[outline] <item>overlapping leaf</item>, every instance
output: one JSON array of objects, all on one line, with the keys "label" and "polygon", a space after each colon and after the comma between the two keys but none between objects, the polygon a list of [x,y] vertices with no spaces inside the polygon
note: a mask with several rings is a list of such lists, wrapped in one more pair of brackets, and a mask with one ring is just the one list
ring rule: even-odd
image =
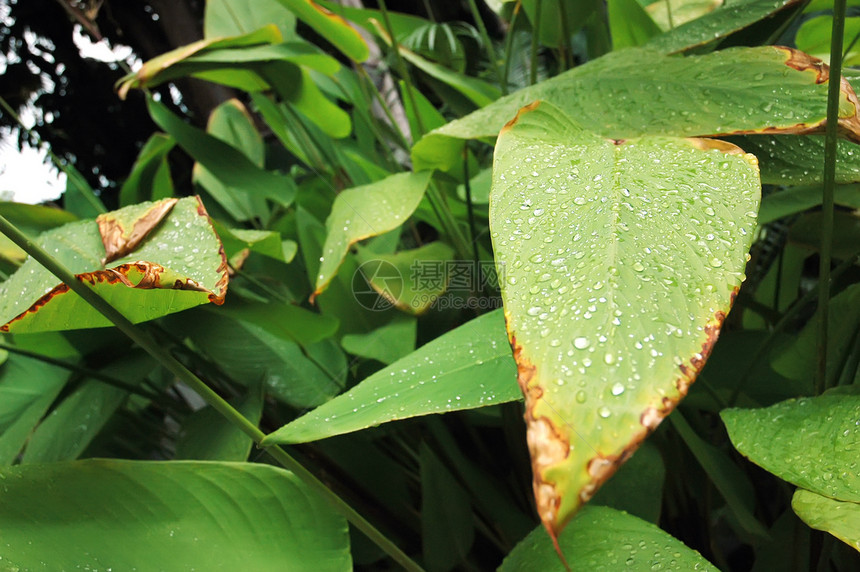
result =
[{"label": "overlapping leaf", "polygon": [[725,143],[713,140],[652,137],[615,142],[583,130],[550,103],[537,103],[524,109],[500,136],[495,155],[490,221],[499,274],[505,277],[502,288],[508,331],[519,371],[519,383],[526,398],[526,417],[539,515],[553,537],[683,397],[705,361],[741,281],[753,232],[760,188],[754,158]]},{"label": "overlapping leaf", "polygon": [[[492,104],[431,132],[413,147],[413,158],[417,168],[449,169],[462,154],[462,143],[456,139],[493,138],[521,107],[538,99],[556,105],[584,128],[609,138],[620,139],[645,135],[698,136],[738,133],[809,133],[822,131],[826,116],[827,66],[801,52],[787,48],[767,46],[756,48],[734,48],[702,56],[674,57],[644,48],[614,52],[555,77],[502,98]],[[839,110],[840,124],[846,137],[860,140],[860,121],[857,117],[857,99],[847,82],[843,82]]]},{"label": "overlapping leaf", "polygon": [[[134,205],[100,216],[98,221],[79,221],[45,232],[38,239],[39,244],[135,323],[152,319],[208,302],[222,303],[227,290],[227,264],[210,220],[197,197]],[[112,324],[31,257],[0,288],[0,330],[20,333],[108,326]]]}]

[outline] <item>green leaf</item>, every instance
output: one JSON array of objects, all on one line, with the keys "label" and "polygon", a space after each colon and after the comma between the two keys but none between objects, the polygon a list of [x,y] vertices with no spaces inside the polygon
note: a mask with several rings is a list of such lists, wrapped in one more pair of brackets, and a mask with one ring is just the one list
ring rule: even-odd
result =
[{"label": "green leaf", "polygon": [[432,172],[400,173],[388,177],[380,181],[346,190],[337,195],[326,223],[327,234],[323,250],[319,271],[316,277],[315,296],[322,292],[337,272],[351,245],[361,240],[393,230],[405,222],[418,206],[430,181]]},{"label": "green leaf", "polygon": [[[795,37],[795,43],[798,49],[829,63],[833,21],[832,15],[822,15],[807,20],[800,26]],[[860,51],[857,44],[852,42],[860,31],[860,17],[846,17],[844,23],[843,45],[847,48],[851,44],[851,50],[843,55],[842,66],[855,66],[860,64]]]},{"label": "green leaf", "polygon": [[204,39],[175,49],[171,51],[160,55],[146,62],[135,72],[131,72],[118,82],[118,92],[121,99],[125,99],[130,90],[136,88],[141,89],[155,86],[163,82],[190,74],[195,67],[187,64],[188,58],[208,52],[228,48],[241,48],[250,47],[266,44],[274,44],[284,41],[275,25],[268,25],[257,30],[239,36]]},{"label": "green leaf", "polygon": [[295,185],[291,178],[272,171],[268,171],[256,165],[238,149],[186,123],[169,111],[167,107],[161,103],[148,99],[147,103],[150,114],[155,122],[163,129],[175,138],[179,145],[193,158],[209,170],[231,192],[270,199],[281,205],[290,205],[295,195]]},{"label": "green leaf", "polygon": [[660,29],[637,0],[608,0],[608,16],[614,50],[644,45],[650,38],[661,33]]},{"label": "green leaf", "polygon": [[374,359],[387,365],[391,364],[408,355],[414,350],[417,330],[417,321],[414,317],[406,316],[397,316],[389,323],[366,334],[350,334],[343,336],[341,342],[343,349],[354,355]]},{"label": "green leaf", "polygon": [[0,465],[8,466],[14,462],[36,426],[64,386],[69,376],[68,370],[28,357],[12,354],[0,368]]},{"label": "green leaf", "polygon": [[[822,204],[822,190],[820,185],[811,185],[787,188],[763,197],[758,218],[759,224],[766,224],[785,217],[800,213]],[[838,186],[834,187],[834,200],[835,204],[853,209],[860,209],[860,185],[850,185]]]},{"label": "green leaf", "polygon": [[[642,48],[617,51],[498,100],[492,104],[431,132],[413,147],[415,169],[434,168],[449,170],[462,155],[462,142],[455,139],[493,138],[522,106],[539,100],[554,104],[584,128],[608,138],[623,139],[645,135],[698,136],[737,133],[802,133],[823,131],[826,114],[827,70],[805,55],[789,48],[768,46],[756,48],[733,48],[702,56],[673,57]],[[853,92],[844,82],[840,103],[840,122],[847,136],[856,140],[860,132]]]},{"label": "green leaf", "polygon": [[355,431],[391,421],[423,415],[475,408],[520,399],[515,382],[515,368],[504,336],[501,311],[495,311],[471,321],[425,345],[401,360],[367,378],[350,390],[267,436],[264,444],[308,442]]},{"label": "green leaf", "polygon": [[348,57],[357,62],[362,62],[366,60],[369,54],[369,48],[357,31],[350,27],[348,23],[341,17],[311,0],[278,0],[278,2],[290,10],[300,19],[311,27],[326,40]]},{"label": "green leaf", "polygon": [[860,552],[860,504],[853,502],[845,502],[826,497],[804,489],[796,490],[792,499],[792,508],[803,521],[812,528],[825,531],[838,538]]},{"label": "green leaf", "polygon": [[549,531],[558,534],[568,520],[677,404],[704,364],[740,284],[753,232],[760,191],[754,158],[720,141],[647,137],[614,142],[582,130],[556,107],[542,102],[525,108],[500,136],[495,151],[490,210],[490,225],[509,335],[526,401],[526,415],[539,515]]},{"label": "green leaf", "polygon": [[[33,205],[10,202],[0,202],[0,214],[15,225],[21,230],[29,235],[33,236],[49,229],[77,220],[76,216],[69,212],[50,207],[39,205]],[[27,254],[4,235],[0,232],[0,255],[7,260],[20,264],[26,259]]]},{"label": "green leaf", "polygon": [[446,467],[424,442],[420,451],[422,545],[425,565],[429,572],[439,571],[446,572],[464,561],[469,552],[475,536],[470,496],[457,481]]},{"label": "green leaf", "polygon": [[129,570],[145,565],[149,569],[184,570],[246,569],[251,570],[350,570],[351,566],[346,522],[293,474],[266,464],[186,462],[151,462],[108,460],[83,461],[12,467],[0,471],[3,485],[0,495],[0,535],[4,540],[3,565],[25,569],[70,569],[79,568]]},{"label": "green leaf", "polygon": [[[176,444],[175,459],[179,460],[186,459],[241,462],[247,460],[254,442],[243,431],[210,406],[208,406],[191,414],[185,421]],[[264,397],[261,384],[250,384],[248,394],[232,405],[246,418],[258,426],[261,417]]]},{"label": "green leaf", "polygon": [[296,19],[293,13],[287,9],[277,0],[255,0],[253,5],[240,0],[207,0],[204,19],[204,37],[208,39],[241,35],[251,30],[256,30],[270,24],[274,24],[284,40],[291,40],[296,38]]},{"label": "green leaf", "polygon": [[[759,158],[762,182],[767,184],[788,185],[814,184],[823,182],[824,137],[816,135],[756,135],[732,137],[727,139]],[[837,145],[837,158],[835,176],[835,183],[842,184],[860,182],[860,147],[852,141],[838,140]]]},{"label": "green leaf", "polygon": [[[606,507],[590,506],[583,509],[560,536],[558,540],[559,550],[570,564],[572,572],[584,572],[601,569],[643,571],[653,570],[704,571],[718,571],[698,553],[652,524],[623,512]],[[499,572],[527,572],[538,570],[549,572],[563,571],[564,567],[554,550],[552,542],[542,529],[537,528],[521,541],[505,559],[499,568]]]},{"label": "green leaf", "polygon": [[[208,302],[222,303],[227,290],[227,267],[218,238],[198,197],[190,197],[135,205],[101,215],[97,221],[79,221],[45,232],[36,240],[40,245],[136,324]],[[110,321],[95,310],[31,257],[0,287],[0,330],[19,333],[112,326]]]},{"label": "green leaf", "polygon": [[701,17],[724,5],[724,0],[661,0],[648,4],[646,10],[654,21],[662,30],[666,31]]},{"label": "green leaf", "polygon": [[791,399],[763,409],[730,409],[720,412],[731,440],[736,449],[751,461],[786,481],[818,494],[842,501],[860,502],[860,474],[857,470],[857,462],[860,457],[860,395],[843,395],[830,392],[811,398]]},{"label": "green leaf", "polygon": [[606,506],[627,512],[635,516],[656,524],[659,523],[662,505],[666,470],[660,451],[652,442],[646,441],[618,471],[611,480],[598,491],[591,501],[592,505]]},{"label": "green leaf", "polygon": [[[570,37],[578,31],[593,12],[601,7],[601,3],[594,0],[522,0],[522,6],[533,28],[537,30],[541,44],[548,47],[557,48],[568,43]],[[539,2],[541,6],[540,22],[536,22],[537,18],[537,6]]]},{"label": "green leaf", "polygon": [[[83,452],[130,394],[124,389],[109,385],[99,380],[89,379],[71,393],[44,419],[33,433],[25,451],[22,462],[30,464],[74,460]],[[101,370],[104,374],[112,376],[132,385],[137,385],[156,368],[156,363],[146,354],[140,354],[126,358]]]},{"label": "green leaf", "polygon": [[358,260],[362,263],[359,270],[367,284],[388,302],[399,309],[419,316],[427,311],[446,290],[449,282],[448,263],[454,258],[455,252],[453,248],[441,241],[435,241],[414,249],[402,251],[392,254],[379,254],[359,247]]},{"label": "green leaf", "polygon": [[297,250],[295,241],[282,240],[280,233],[273,231],[249,229],[229,229],[213,220],[214,226],[224,245],[225,253],[231,264],[235,256],[244,261],[243,255],[245,251],[254,252],[287,263],[293,259]]},{"label": "green leaf", "polygon": [[120,206],[127,206],[147,200],[166,198],[173,195],[173,187],[169,175],[167,156],[175,145],[175,141],[169,136],[159,133],[155,133],[146,142],[140,152],[130,174],[120,189]]},{"label": "green leaf", "polygon": [[682,25],[676,27],[650,41],[648,46],[667,53],[679,52],[702,45],[709,44],[754,24],[782,10],[796,6],[800,0],[735,0]]}]

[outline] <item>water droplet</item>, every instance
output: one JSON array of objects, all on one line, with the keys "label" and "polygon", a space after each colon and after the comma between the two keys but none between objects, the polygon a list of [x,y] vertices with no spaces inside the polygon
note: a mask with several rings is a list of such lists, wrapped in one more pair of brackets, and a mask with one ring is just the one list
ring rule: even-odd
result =
[{"label": "water droplet", "polygon": [[612,386],[611,391],[612,395],[617,396],[621,395],[625,390],[625,386],[621,383],[617,382]]},{"label": "water droplet", "polygon": [[573,344],[575,348],[580,349],[586,349],[589,345],[589,340],[584,337],[578,337],[573,340]]}]

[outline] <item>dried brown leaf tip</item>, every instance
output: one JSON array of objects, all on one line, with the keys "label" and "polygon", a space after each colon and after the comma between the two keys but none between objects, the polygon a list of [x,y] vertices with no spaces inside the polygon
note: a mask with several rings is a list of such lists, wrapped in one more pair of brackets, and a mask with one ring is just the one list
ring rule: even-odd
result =
[{"label": "dried brown leaf tip", "polygon": [[175,197],[154,203],[142,213],[133,218],[118,218],[115,213],[102,214],[97,217],[97,222],[106,254],[102,264],[106,264],[123,257],[135,250],[138,246],[169,213],[178,201]]}]

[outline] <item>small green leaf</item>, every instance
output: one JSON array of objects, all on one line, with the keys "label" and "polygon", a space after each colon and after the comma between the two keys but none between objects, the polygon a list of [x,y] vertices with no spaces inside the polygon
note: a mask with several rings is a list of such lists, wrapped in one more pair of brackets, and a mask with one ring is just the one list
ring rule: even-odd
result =
[{"label": "small green leaf", "polygon": [[[654,525],[631,515],[607,507],[589,506],[580,512],[558,539],[558,550],[563,553],[573,572],[588,572],[601,569],[643,571],[657,570],[698,571],[719,572],[699,554]],[[521,541],[505,559],[499,568],[499,572],[529,572],[537,570],[548,572],[563,571],[564,567],[554,549],[552,542],[542,529],[537,528]]]},{"label": "small green leaf", "polygon": [[150,462],[111,460],[90,460],[0,469],[3,486],[0,490],[0,535],[3,539],[3,563],[28,570],[43,569],[61,570],[77,568],[131,570],[144,566],[154,570],[291,570],[340,571],[352,569],[346,521],[290,472],[264,464],[196,462]]},{"label": "small green leaf", "polygon": [[[785,217],[800,213],[822,204],[822,192],[820,184],[787,188],[763,197],[758,218],[760,224],[766,224]],[[854,209],[860,209],[860,185],[851,185],[835,186],[834,191],[834,204]]]},{"label": "small green leaf", "polygon": [[[101,215],[98,221],[79,221],[45,232],[37,240],[40,245],[135,323],[146,321],[208,302],[222,303],[227,290],[227,267],[218,238],[198,197],[135,205]],[[110,326],[111,322],[91,307],[37,262],[30,257],[0,288],[0,330],[20,333]]]},{"label": "small green leaf", "polygon": [[608,0],[608,17],[614,50],[644,45],[650,38],[661,33],[660,29],[647,12],[637,0]]},{"label": "small green leaf", "polygon": [[516,400],[520,398],[515,382],[515,368],[504,335],[501,311],[496,311],[471,321],[425,345],[401,360],[367,378],[345,393],[270,434],[264,440],[265,444],[308,442],[363,429],[383,423],[423,415],[475,408]]},{"label": "small green leaf", "polygon": [[427,171],[419,173],[399,173],[377,182],[343,191],[335,199],[331,213],[326,221],[327,236],[324,244],[320,266],[316,279],[315,296],[323,291],[336,273],[351,245],[366,238],[379,235],[397,228],[408,219],[420,203],[429,184],[432,173]]},{"label": "small green leaf", "polygon": [[[541,44],[556,49],[566,44],[569,40],[569,36],[576,34],[591,14],[602,7],[602,3],[595,0],[522,0],[522,6],[533,28],[537,31]],[[537,22],[537,5],[540,4],[540,21]]]},{"label": "small green leaf", "polygon": [[817,494],[804,489],[797,489],[792,499],[792,508],[803,521],[812,528],[825,531],[838,538],[856,550],[860,551],[860,503],[840,501]]},{"label": "small green leaf", "polygon": [[[0,214],[15,225],[21,230],[29,235],[34,236],[46,230],[77,220],[76,216],[69,212],[46,206],[9,202],[0,202]],[[0,257],[12,262],[8,271],[11,275],[15,268],[26,259],[27,254],[4,235],[0,232]]]},{"label": "small green leaf", "polygon": [[204,37],[208,39],[241,35],[250,30],[256,30],[270,24],[275,24],[284,40],[296,39],[296,19],[293,13],[282,5],[278,0],[256,0],[252,5],[242,0],[207,0],[204,19]]},{"label": "small green leaf", "polygon": [[[169,167],[167,161],[167,155],[175,145],[175,141],[169,136],[159,133],[155,133],[147,141],[139,153],[131,172],[121,188],[120,193],[120,206],[127,206],[144,201],[168,197],[173,195],[172,182],[169,177]],[[167,180],[163,179],[166,170]]]},{"label": "small green leaf", "polygon": [[343,336],[341,342],[343,349],[354,355],[374,359],[387,365],[391,364],[408,355],[414,350],[417,330],[417,321],[414,317],[406,316],[397,316],[389,323],[366,334],[350,334]]},{"label": "small green leaf", "polygon": [[655,22],[662,30],[666,31],[701,17],[724,5],[724,0],[664,0],[648,4],[646,9]]},{"label": "small green leaf", "polygon": [[791,399],[763,409],[728,409],[721,413],[732,443],[739,452],[761,467],[787,481],[818,494],[842,501],[860,502],[860,473],[857,469],[857,462],[860,456],[860,395],[843,395],[830,392],[811,398]]},{"label": "small green leaf", "polygon": [[[821,15],[807,20],[800,26],[795,37],[795,41],[797,48],[828,63],[830,58],[830,48],[832,35],[833,19],[832,15]],[[851,50],[843,55],[842,66],[856,66],[860,61],[860,52],[856,43],[852,43],[854,39],[860,32],[860,17],[846,17],[844,23],[844,32],[843,43],[845,47],[852,46]]]},{"label": "small green leaf", "polygon": [[509,334],[526,403],[526,419],[539,515],[549,531],[558,534],[565,524],[686,394],[709,354],[741,282],[754,227],[760,189],[754,157],[716,140],[646,137],[621,141],[608,140],[582,130],[557,108],[547,103],[525,107],[500,135],[495,151],[489,219]]},{"label": "small green leaf", "polygon": [[369,48],[361,36],[341,17],[311,0],[278,0],[278,2],[290,10],[300,19],[307,24],[345,55],[356,62],[362,62],[366,60],[369,54]]}]

